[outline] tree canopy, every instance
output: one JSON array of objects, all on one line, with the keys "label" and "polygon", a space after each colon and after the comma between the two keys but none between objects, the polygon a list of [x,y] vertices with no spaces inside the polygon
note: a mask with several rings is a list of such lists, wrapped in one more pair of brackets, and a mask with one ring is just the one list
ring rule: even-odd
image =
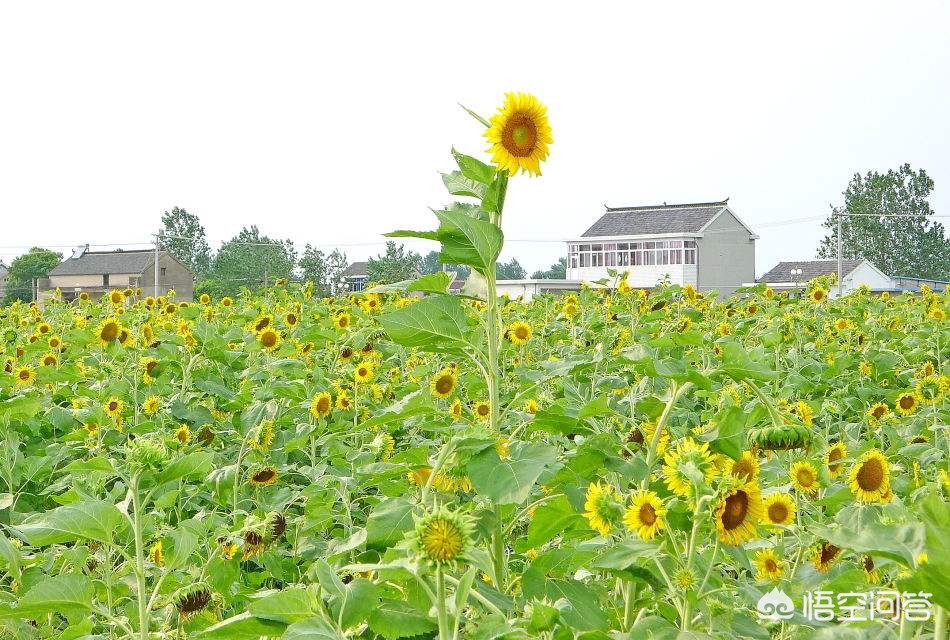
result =
[{"label": "tree canopy", "polygon": [[[822,225],[830,231],[821,242],[817,252],[818,258],[837,258],[837,232],[835,214],[841,213],[862,215],[842,218],[842,254],[845,259],[865,257],[885,273],[892,276],[900,275],[945,280],[950,278],[950,244],[942,224],[931,219],[933,213],[928,200],[935,184],[924,170],[914,171],[908,163],[895,170],[890,170],[883,174],[876,171],[868,171],[865,175],[855,174],[844,192],[844,206],[832,207],[833,213]],[[885,214],[904,214],[903,217],[889,217]]]},{"label": "tree canopy", "polygon": [[407,249],[403,244],[398,244],[394,241],[387,241],[385,253],[367,260],[367,277],[370,282],[382,284],[388,284],[413,278],[422,273],[422,258],[419,254]]},{"label": "tree canopy", "polygon": [[209,273],[211,265],[211,250],[206,238],[205,230],[196,215],[176,206],[170,211],[165,211],[162,216],[163,232],[162,247],[191,270],[198,279],[203,278]]},{"label": "tree canopy", "polygon": [[512,258],[507,262],[498,262],[496,266],[496,277],[500,280],[518,280],[526,278],[527,273],[516,258]]},{"label": "tree canopy", "polygon": [[50,271],[62,261],[62,254],[38,247],[33,247],[28,252],[17,257],[11,262],[8,273],[4,304],[9,304],[16,300],[28,301],[32,300],[32,287],[33,279],[47,277]]},{"label": "tree canopy", "polygon": [[536,271],[532,274],[532,278],[537,279],[565,279],[566,277],[567,261],[565,257],[561,257],[556,263],[552,264],[550,268],[544,271],[540,270]]},{"label": "tree canopy", "polygon": [[225,291],[233,294],[245,287],[252,289],[270,284],[280,278],[290,278],[296,266],[296,251],[291,240],[277,240],[261,234],[256,226],[244,227],[235,237],[223,243],[212,261],[210,278],[219,284],[216,292]]}]

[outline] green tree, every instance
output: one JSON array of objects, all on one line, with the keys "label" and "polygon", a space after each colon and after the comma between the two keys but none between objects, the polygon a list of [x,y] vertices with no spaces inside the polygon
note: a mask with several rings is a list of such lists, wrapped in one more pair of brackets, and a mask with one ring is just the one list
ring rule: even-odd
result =
[{"label": "green tree", "polygon": [[538,270],[533,273],[532,278],[537,279],[565,279],[566,277],[567,261],[565,257],[561,257],[556,263],[552,264],[550,268],[544,271]]},{"label": "green tree", "polygon": [[451,264],[444,264],[440,262],[440,252],[436,251],[431,251],[422,258],[422,265],[420,271],[422,275],[443,271],[455,272],[457,278],[462,279],[467,278],[470,273],[470,269],[467,265]]},{"label": "green tree", "polygon": [[211,265],[211,250],[206,238],[205,230],[196,215],[176,206],[170,211],[165,211],[162,216],[163,234],[162,245],[167,251],[190,269],[198,279],[205,277],[209,273]]},{"label": "green tree", "polygon": [[330,294],[336,294],[346,290],[346,283],[343,275],[350,264],[344,252],[338,249],[334,249],[326,258],[326,277],[327,289]]},{"label": "green tree", "polygon": [[394,241],[387,241],[385,253],[369,259],[367,263],[367,277],[370,282],[382,284],[388,284],[413,278],[422,272],[422,257],[417,253],[406,249],[403,244],[398,244]]},{"label": "green tree", "polygon": [[6,294],[4,300],[4,304],[9,304],[16,300],[28,301],[32,300],[33,278],[45,278],[53,268],[61,262],[63,256],[59,253],[33,246],[28,252],[17,257],[11,262],[8,273]]},{"label": "green tree", "polygon": [[[943,225],[930,219],[933,213],[928,200],[935,184],[924,170],[914,171],[909,164],[904,164],[897,171],[891,170],[884,174],[870,170],[866,175],[854,174],[844,194],[844,206],[832,207],[834,213],[822,224],[829,232],[821,242],[817,252],[818,258],[837,258],[837,213],[862,214],[858,216],[842,218],[842,254],[845,259],[864,257],[888,275],[906,275],[927,278],[950,279],[950,243],[945,234]],[[908,217],[888,217],[883,214],[913,214]]]},{"label": "green tree", "polygon": [[290,277],[296,265],[296,251],[291,240],[276,240],[260,234],[256,226],[244,227],[234,238],[223,243],[212,261],[210,278],[219,282],[219,290],[233,294],[245,287],[250,289],[273,284],[277,279]]},{"label": "green tree", "polygon": [[517,260],[516,258],[512,258],[511,260],[505,263],[499,262],[496,265],[496,277],[500,280],[518,280],[526,278],[527,273]]},{"label": "green tree", "polygon": [[321,251],[311,246],[308,242],[298,264],[303,280],[313,282],[315,287],[315,295],[322,297],[330,294],[331,292],[327,277],[327,256]]}]

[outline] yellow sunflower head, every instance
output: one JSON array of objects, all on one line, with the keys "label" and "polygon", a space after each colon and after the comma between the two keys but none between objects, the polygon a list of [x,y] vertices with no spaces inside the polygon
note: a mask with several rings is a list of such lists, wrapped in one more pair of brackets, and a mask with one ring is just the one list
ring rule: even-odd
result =
[{"label": "yellow sunflower head", "polygon": [[715,510],[716,526],[720,541],[724,544],[736,546],[757,536],[757,526],[763,515],[763,508],[760,490],[756,483],[749,482],[739,487],[732,489],[721,498]]},{"label": "yellow sunflower head", "polygon": [[863,454],[859,460],[852,467],[849,478],[849,486],[858,501],[867,503],[884,501],[884,496],[889,495],[890,485],[890,466],[887,460],[879,450],[871,449]]},{"label": "yellow sunflower head", "polygon": [[623,521],[628,530],[638,535],[642,540],[649,541],[661,530],[666,526],[664,516],[667,511],[658,495],[654,491],[638,490],[632,497],[631,504],[627,508],[623,517]]},{"label": "yellow sunflower head", "polygon": [[269,351],[273,351],[279,347],[281,340],[280,333],[275,329],[271,327],[267,327],[257,332],[257,340],[261,346]]},{"label": "yellow sunflower head", "polygon": [[458,375],[456,369],[448,367],[443,369],[434,376],[430,382],[430,389],[432,394],[439,398],[448,398],[454,392],[458,379]]},{"label": "yellow sunflower head", "polygon": [[584,517],[588,520],[590,526],[602,535],[609,535],[615,525],[622,520],[624,514],[622,505],[617,498],[615,489],[612,485],[598,481],[589,485],[586,494]]},{"label": "yellow sunflower head", "polygon": [[832,565],[839,557],[842,551],[841,548],[828,542],[825,542],[818,545],[815,550],[813,559],[813,563],[816,569],[820,573],[826,573]]},{"label": "yellow sunflower head", "polygon": [[96,337],[101,345],[106,346],[114,342],[119,338],[122,328],[118,320],[114,317],[109,317],[102,321],[96,330]]},{"label": "yellow sunflower head", "polygon": [[375,372],[374,365],[369,362],[362,362],[355,367],[354,372],[354,379],[357,384],[364,384],[372,380]]},{"label": "yellow sunflower head", "polygon": [[511,342],[517,345],[522,345],[528,342],[532,335],[533,331],[531,325],[522,321],[517,321],[510,325],[506,333]]},{"label": "yellow sunflower head", "polygon": [[143,404],[143,410],[146,414],[151,415],[155,414],[161,406],[161,401],[158,396],[152,395],[145,400]]},{"label": "yellow sunflower head", "polygon": [[778,557],[773,549],[769,548],[757,551],[755,556],[754,563],[756,570],[756,574],[759,580],[768,581],[778,581],[782,576],[786,563]]},{"label": "yellow sunflower head", "polygon": [[418,520],[414,529],[410,534],[412,545],[421,558],[432,564],[454,566],[462,560],[473,544],[474,523],[472,517],[466,514],[441,507]]},{"label": "yellow sunflower head", "polygon": [[792,485],[798,491],[809,494],[814,493],[819,489],[819,477],[818,472],[814,465],[808,461],[802,460],[794,463],[790,470],[790,477]]},{"label": "yellow sunflower head", "polygon": [[756,480],[759,474],[759,463],[754,454],[750,451],[746,451],[741,454],[740,460],[736,461],[730,460],[730,475],[734,478],[743,482],[750,482]]},{"label": "yellow sunflower head", "polygon": [[821,303],[827,299],[827,291],[823,288],[817,285],[809,294],[809,298],[812,302],[817,303]]},{"label": "yellow sunflower head", "polygon": [[178,443],[182,446],[186,446],[191,442],[192,438],[192,433],[189,426],[186,424],[181,424],[178,428],[175,433],[175,437]]},{"label": "yellow sunflower head", "polygon": [[919,407],[921,399],[917,394],[916,390],[910,390],[900,394],[895,402],[895,411],[903,416],[908,416],[914,413]]},{"label": "yellow sunflower head", "polygon": [[26,365],[15,368],[14,372],[14,378],[17,385],[22,386],[27,386],[32,384],[36,379],[36,373],[30,366]]},{"label": "yellow sunflower head", "polygon": [[334,318],[334,323],[338,330],[344,330],[351,325],[351,315],[343,311]]},{"label": "yellow sunflower head", "polygon": [[121,415],[123,410],[124,404],[122,400],[113,396],[108,399],[105,405],[106,413],[112,417],[115,418]]},{"label": "yellow sunflower head", "polygon": [[485,421],[489,419],[491,415],[491,406],[489,402],[485,400],[481,400],[474,403],[472,411],[478,420]]},{"label": "yellow sunflower head", "polygon": [[793,523],[795,519],[796,507],[792,498],[789,494],[776,492],[765,497],[763,501],[763,521],[771,525],[776,525],[787,526]]},{"label": "yellow sunflower head", "polygon": [[310,410],[311,415],[316,418],[323,418],[330,414],[332,407],[332,400],[330,394],[326,392],[322,392],[315,395],[311,401]]},{"label": "yellow sunflower head", "polygon": [[677,443],[674,449],[667,452],[664,457],[664,464],[662,468],[662,474],[666,485],[672,492],[681,497],[691,498],[693,494],[693,481],[689,472],[692,468],[701,473],[707,482],[715,475],[716,471],[712,456],[710,455],[707,443],[699,443],[690,438],[684,438]]},{"label": "yellow sunflower head", "polygon": [[847,457],[847,446],[842,442],[837,442],[830,446],[825,455],[825,461],[830,475],[832,479],[836,478],[842,472],[842,464],[840,461]]},{"label": "yellow sunflower head", "polygon": [[540,176],[540,163],[546,159],[549,153],[548,146],[553,143],[552,131],[547,116],[547,109],[535,96],[523,93],[508,93],[505,97],[505,102],[490,119],[490,125],[484,134],[491,146],[487,151],[492,154],[492,160],[501,170],[507,170],[512,176],[521,171]]}]

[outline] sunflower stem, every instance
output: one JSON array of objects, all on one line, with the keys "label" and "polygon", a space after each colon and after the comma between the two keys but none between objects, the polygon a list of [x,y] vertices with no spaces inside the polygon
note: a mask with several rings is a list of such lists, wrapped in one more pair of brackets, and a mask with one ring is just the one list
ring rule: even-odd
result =
[{"label": "sunflower stem", "polygon": [[947,636],[947,620],[946,611],[942,606],[936,605],[934,615],[934,640],[946,640]]},{"label": "sunflower stem", "polygon": [[630,581],[624,582],[624,607],[623,630],[629,632],[632,627],[637,614],[635,605],[638,591],[636,583]]},{"label": "sunflower stem", "polygon": [[446,598],[445,577],[441,565],[437,565],[436,572],[437,594],[436,593],[437,604],[439,636],[440,640],[452,640],[452,634],[449,628],[449,623],[446,608]]},{"label": "sunflower stem", "polygon": [[147,640],[149,633],[148,608],[146,589],[145,562],[144,540],[142,514],[142,506],[139,491],[140,474],[137,472],[132,478],[131,486],[133,511],[132,516],[134,533],[135,555],[135,568],[139,621],[139,635],[142,640]]}]

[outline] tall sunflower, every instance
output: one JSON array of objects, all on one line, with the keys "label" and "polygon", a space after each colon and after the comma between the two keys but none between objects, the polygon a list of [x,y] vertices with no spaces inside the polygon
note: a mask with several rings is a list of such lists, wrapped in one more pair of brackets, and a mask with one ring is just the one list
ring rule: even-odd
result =
[{"label": "tall sunflower", "polygon": [[676,447],[665,454],[662,472],[666,485],[672,492],[681,497],[691,498],[693,493],[693,481],[687,472],[690,466],[702,474],[706,482],[710,481],[717,471],[708,448],[708,443],[698,443],[690,438],[685,438],[677,443]]},{"label": "tall sunflower", "polygon": [[883,497],[888,494],[890,485],[890,466],[887,460],[879,450],[871,449],[864,453],[851,469],[849,480],[849,486],[858,501],[869,503],[882,501]]},{"label": "tall sunflower", "polygon": [[736,546],[757,536],[757,526],[763,515],[763,508],[760,489],[756,483],[750,482],[729,491],[721,498],[715,509],[716,527],[719,538],[723,544]]},{"label": "tall sunflower", "polygon": [[664,516],[667,511],[661,500],[654,491],[640,490],[633,494],[631,504],[626,510],[623,517],[623,521],[628,530],[637,534],[642,540],[649,541],[661,530],[666,526]]},{"label": "tall sunflower", "polygon": [[598,481],[589,485],[586,494],[584,517],[588,520],[590,526],[602,535],[608,535],[612,530],[614,526],[623,516],[622,506],[617,499],[614,486]]},{"label": "tall sunflower", "polygon": [[501,169],[507,170],[512,175],[522,171],[535,175],[541,175],[540,163],[546,159],[549,153],[548,146],[553,143],[552,131],[547,116],[547,109],[535,96],[523,93],[506,93],[505,102],[491,118],[489,127],[484,134],[491,145],[487,152],[492,153],[492,161]]}]

